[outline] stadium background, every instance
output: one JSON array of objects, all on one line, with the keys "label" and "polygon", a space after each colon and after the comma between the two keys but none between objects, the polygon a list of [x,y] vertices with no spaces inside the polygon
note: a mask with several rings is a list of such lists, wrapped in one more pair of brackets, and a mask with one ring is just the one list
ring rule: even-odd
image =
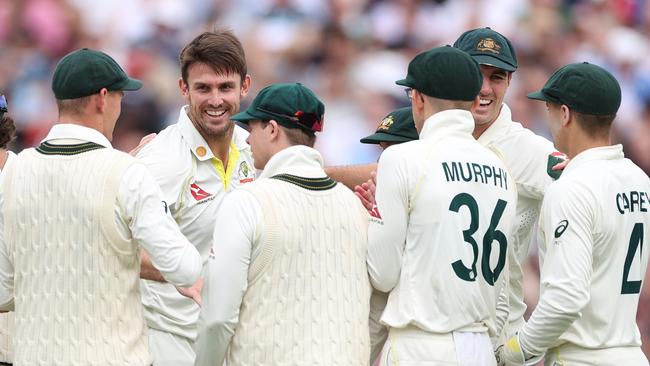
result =
[{"label": "stadium background", "polygon": [[[393,82],[404,76],[408,62],[418,52],[431,47],[451,43],[466,29],[489,26],[507,36],[515,45],[520,66],[505,97],[515,119],[537,133],[548,137],[543,104],[526,100],[525,94],[539,88],[554,69],[569,62],[589,61],[604,66],[616,76],[622,86],[623,100],[615,125],[615,140],[624,143],[625,154],[650,174],[650,67],[650,4],[644,0],[362,0],[124,0],[99,1],[77,0],[0,0],[0,93],[7,95],[10,115],[16,120],[19,136],[10,147],[16,152],[39,143],[56,118],[56,108],[50,90],[50,78],[57,59],[75,48],[88,47],[102,50],[114,56],[132,76],[142,79],[146,86],[140,91],[131,93],[124,99],[122,117],[115,132],[114,145],[124,151],[133,148],[144,134],[158,131],[174,121],[183,102],[178,89],[178,54],[183,45],[200,32],[217,26],[231,28],[243,42],[253,83],[251,94],[244,102],[244,108],[260,88],[270,83],[300,81],[316,91],[326,104],[325,128],[317,144],[329,165],[373,162],[380,153],[378,147],[360,144],[359,139],[373,132],[383,116],[393,109],[409,104],[402,89]],[[638,315],[646,355],[650,355],[650,296],[647,284],[650,280],[649,274],[645,280]],[[525,292],[530,311],[537,300],[538,261],[533,249],[526,268]]]}]

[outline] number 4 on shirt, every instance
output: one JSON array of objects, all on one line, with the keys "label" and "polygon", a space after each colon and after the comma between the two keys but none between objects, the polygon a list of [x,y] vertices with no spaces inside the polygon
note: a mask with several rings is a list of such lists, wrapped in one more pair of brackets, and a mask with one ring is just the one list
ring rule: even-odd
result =
[{"label": "number 4 on shirt", "polygon": [[640,293],[642,280],[632,281],[628,281],[629,274],[632,263],[637,250],[638,248],[641,257],[643,246],[643,223],[636,223],[633,228],[624,265],[621,294],[636,294]]}]

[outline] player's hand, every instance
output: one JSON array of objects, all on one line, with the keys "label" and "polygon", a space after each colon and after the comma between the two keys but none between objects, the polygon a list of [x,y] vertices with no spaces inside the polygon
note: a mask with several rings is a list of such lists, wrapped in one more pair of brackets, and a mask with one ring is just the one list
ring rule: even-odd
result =
[{"label": "player's hand", "polygon": [[502,345],[500,345],[495,351],[494,349],[494,353],[497,364],[497,366],[505,366],[505,361],[503,358],[503,350],[504,346]]},{"label": "player's hand", "polygon": [[503,346],[497,349],[496,353],[501,353],[497,358],[497,362],[503,362],[502,364],[509,366],[528,366],[537,364],[541,360],[543,355],[533,356],[526,354],[526,353],[519,340],[519,333],[517,333],[509,339]]},{"label": "player's hand", "polygon": [[552,170],[557,171],[562,171],[568,164],[570,160],[570,159],[567,158],[567,159],[563,161],[558,163],[552,167]]},{"label": "player's hand", "polygon": [[145,146],[155,138],[157,134],[156,133],[152,133],[143,137],[140,141],[139,145],[129,152],[130,155],[135,157],[141,149]]},{"label": "player's hand", "polygon": [[497,359],[497,363],[501,362],[500,365],[525,366],[525,356],[518,339],[518,334],[516,334],[508,340],[507,340],[505,344],[496,351],[501,354]]},{"label": "player's hand", "polygon": [[376,178],[376,173],[372,171],[371,177],[368,181],[354,187],[355,194],[360,200],[364,207],[369,211],[371,211],[375,205]]},{"label": "player's hand", "polygon": [[203,278],[199,278],[195,284],[190,287],[175,287],[180,294],[193,300],[201,307],[201,293],[204,281]]}]

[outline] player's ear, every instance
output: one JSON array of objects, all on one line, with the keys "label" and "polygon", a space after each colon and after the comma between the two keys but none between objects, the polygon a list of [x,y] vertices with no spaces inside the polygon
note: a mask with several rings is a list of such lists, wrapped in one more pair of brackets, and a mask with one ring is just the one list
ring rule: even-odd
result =
[{"label": "player's ear", "polygon": [[183,96],[187,96],[189,89],[188,91],[188,86],[185,82],[182,77],[179,77],[178,81],[179,89],[180,89]]},{"label": "player's ear", "polygon": [[568,126],[571,121],[572,116],[573,118],[573,113],[567,105],[562,104],[560,107],[560,113],[561,123],[563,127],[564,127]]},{"label": "player's ear", "polygon": [[276,120],[270,120],[269,123],[268,127],[270,128],[269,132],[270,136],[270,139],[273,141],[278,139],[281,132],[280,131],[280,127]]},{"label": "player's ear", "polygon": [[240,95],[241,98],[244,98],[248,93],[250,89],[251,82],[251,78],[249,74],[247,74],[243,79],[241,86]]}]

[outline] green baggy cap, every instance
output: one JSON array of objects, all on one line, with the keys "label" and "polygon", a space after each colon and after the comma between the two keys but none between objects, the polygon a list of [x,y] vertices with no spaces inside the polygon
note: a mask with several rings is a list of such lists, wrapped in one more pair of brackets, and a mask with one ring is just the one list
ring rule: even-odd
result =
[{"label": "green baggy cap", "polygon": [[374,144],[378,144],[381,142],[392,142],[401,143],[419,139],[418,134],[416,130],[411,107],[406,107],[395,110],[388,114],[380,123],[375,133],[359,140],[361,143]]},{"label": "green baggy cap", "polygon": [[518,65],[514,48],[509,40],[504,36],[488,27],[470,30],[463,33],[455,42],[453,46],[466,52],[480,64],[492,66],[512,72],[518,68]]},{"label": "green baggy cap", "polygon": [[283,126],[289,128],[301,128],[308,131],[315,132],[321,132],[323,125],[324,105],[310,89],[299,83],[278,83],[265,87],[260,91],[246,111],[237,114],[231,117],[231,119],[245,124],[252,120],[274,120]]},{"label": "green baggy cap", "polygon": [[396,81],[396,84],[406,86],[417,90],[422,93],[431,97],[448,100],[465,101],[471,101],[475,99],[479,92],[482,85],[482,75],[478,63],[465,52],[450,46],[443,46],[420,53],[409,63],[407,77],[401,80]]},{"label": "green baggy cap", "polygon": [[62,100],[79,98],[98,93],[103,88],[111,91],[126,90],[139,90],[142,86],[142,82],[138,80],[129,78],[115,60],[105,53],[86,48],[82,48],[66,55],[58,63],[54,72],[52,83],[52,89],[57,100]]},{"label": "green baggy cap", "polygon": [[576,112],[592,115],[615,115],[621,103],[621,90],[618,82],[613,75],[601,67],[587,62],[566,65],[557,70],[549,79],[541,90],[528,94],[528,98],[566,105]]}]

